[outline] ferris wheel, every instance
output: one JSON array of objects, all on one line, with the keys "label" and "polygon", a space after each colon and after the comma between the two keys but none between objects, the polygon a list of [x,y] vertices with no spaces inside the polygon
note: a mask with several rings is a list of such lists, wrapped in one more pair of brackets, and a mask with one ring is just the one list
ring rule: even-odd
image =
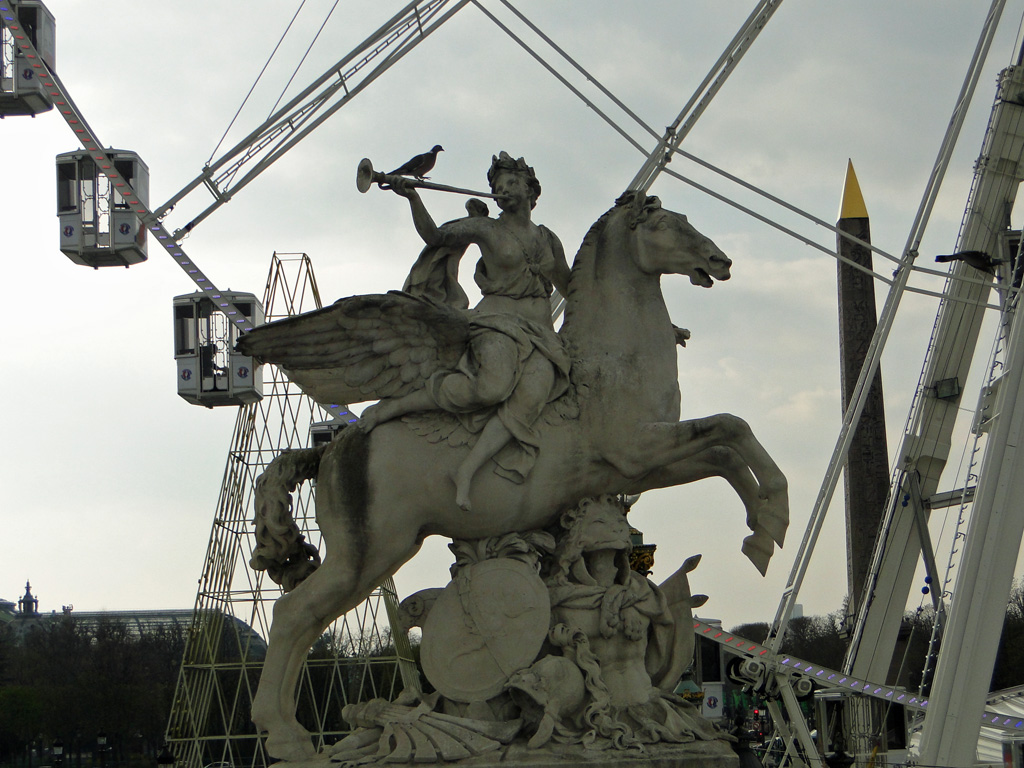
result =
[{"label": "ferris wheel", "polygon": [[[179,395],[203,406],[244,404],[258,398],[262,385],[254,361],[235,357],[234,338],[262,321],[262,309],[254,295],[219,290],[184,249],[181,242],[218,208],[466,6],[469,2],[412,2],[239,143],[206,166],[188,185],[162,205],[151,207],[148,195],[149,170],[141,158],[129,151],[106,149],[54,71],[56,37],[52,17],[40,1],[0,2],[3,24],[3,73],[0,115],[38,114],[56,107],[84,147],[57,157],[58,203],[61,249],[74,263],[95,268],[138,264],[148,259],[150,243],[161,247],[196,285],[197,293],[174,300]],[[870,356],[861,374],[795,566],[773,626],[773,641],[762,646],[777,654],[787,621],[793,610],[816,536],[833,492],[873,376],[909,277],[921,268],[914,263],[938,184],[962,123],[959,107],[939,154],[922,206],[902,256],[873,251],[897,265]],[[760,2],[700,86],[664,132],[651,129],[607,92],[628,118],[639,123],[649,137],[646,158],[629,187],[647,190],[661,174],[696,184],[668,166],[673,156],[704,162],[680,148],[685,138],[781,3]],[[867,656],[881,658],[893,628],[893,612],[901,613],[906,600],[896,588],[884,611],[873,616],[866,610],[859,632],[860,654],[873,645],[882,649]],[[994,3],[961,95],[961,105],[971,97],[1002,7]],[[987,282],[957,263],[944,299],[954,309],[964,303],[956,291],[977,291]],[[892,516],[903,496],[937,505],[937,488],[913,491],[909,484],[923,482],[914,472],[902,472],[894,484]],[[171,229],[165,223],[176,206],[189,196],[206,190],[214,199],[199,214]],[[1006,192],[990,193],[983,176],[971,200],[981,222],[1006,201]],[[949,359],[953,342],[944,327],[952,320],[937,322],[932,360]],[[1014,286],[1012,255],[999,262],[1001,285]],[[611,115],[587,104],[636,148],[637,142]],[[994,250],[989,244],[976,245],[967,226],[959,252]],[[935,371],[924,377],[923,388],[963,377]],[[977,225],[1008,248],[1007,226]],[[904,573],[893,582],[906,582],[905,564],[888,566],[880,551],[876,579],[890,566]],[[547,40],[563,66],[581,68],[555,44]],[[912,417],[918,421],[944,421],[945,416],[922,411]],[[543,39],[543,33],[523,16],[522,24]],[[859,680],[877,679],[877,668],[858,675]],[[1016,298],[1011,290],[1004,297],[1005,308]],[[833,227],[811,217],[817,226]],[[1008,156],[1020,150],[1009,146]],[[1000,105],[1013,101],[1001,96]]]}]

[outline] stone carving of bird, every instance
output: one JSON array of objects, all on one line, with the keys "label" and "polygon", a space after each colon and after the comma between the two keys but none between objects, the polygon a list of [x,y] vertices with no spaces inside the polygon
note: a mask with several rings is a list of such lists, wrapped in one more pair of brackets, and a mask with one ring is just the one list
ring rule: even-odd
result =
[{"label": "stone carving of bird", "polygon": [[429,152],[417,155],[395,170],[391,171],[389,175],[396,175],[411,176],[419,180],[423,180],[429,177],[424,176],[434,167],[438,152],[445,150],[439,145],[435,145]]}]

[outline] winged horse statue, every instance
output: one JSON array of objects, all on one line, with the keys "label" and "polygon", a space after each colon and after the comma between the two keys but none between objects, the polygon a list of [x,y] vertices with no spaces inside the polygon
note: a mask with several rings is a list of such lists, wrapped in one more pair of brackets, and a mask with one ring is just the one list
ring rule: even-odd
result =
[{"label": "winged horse statue", "polygon": [[[379,424],[371,431],[347,427],[326,447],[285,452],[274,461],[258,482],[256,567],[264,568],[288,590],[275,605],[268,652],[251,714],[273,758],[303,760],[314,756],[310,735],[295,718],[295,688],[307,651],[332,621],[354,607],[415,554],[427,535],[474,539],[546,527],[581,499],[607,493],[633,494],[718,476],[730,483],[744,506],[751,534],[743,540],[742,551],[763,574],[777,544],[782,545],[788,524],[787,479],[741,418],[726,413],[681,421],[676,352],[677,337],[661,292],[662,275],[682,275],[701,288],[729,278],[731,261],[680,214],[662,208],[657,198],[629,191],[589,229],[571,269],[564,322],[559,332],[571,359],[570,385],[536,423],[539,450],[529,474],[518,483],[492,471],[481,471],[473,482],[473,512],[457,505],[453,474],[471,449],[472,439],[453,414],[439,412],[412,414]],[[241,350],[284,369],[294,382],[321,403],[346,403],[400,397],[423,386],[433,374],[456,366],[470,333],[466,312],[438,302],[399,292],[348,298],[326,308],[257,328],[240,338]],[[317,480],[316,516],[326,550],[323,558],[303,539],[291,518],[289,493],[299,481]]]}]

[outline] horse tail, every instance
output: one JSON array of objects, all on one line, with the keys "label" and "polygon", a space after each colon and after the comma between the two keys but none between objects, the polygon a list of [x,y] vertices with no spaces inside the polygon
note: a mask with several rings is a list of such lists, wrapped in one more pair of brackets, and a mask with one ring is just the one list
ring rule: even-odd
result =
[{"label": "horse tail", "polygon": [[305,540],[293,518],[291,492],[302,482],[316,477],[325,445],[314,448],[282,451],[267,467],[255,482],[255,532],[257,543],[250,560],[250,566],[255,570],[265,570],[270,578],[287,592],[293,589],[320,565],[321,559],[317,548]]}]

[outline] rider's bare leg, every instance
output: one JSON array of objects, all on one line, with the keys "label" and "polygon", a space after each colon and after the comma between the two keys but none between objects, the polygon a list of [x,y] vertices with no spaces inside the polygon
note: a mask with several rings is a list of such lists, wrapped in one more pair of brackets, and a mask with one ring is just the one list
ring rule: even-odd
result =
[{"label": "rider's bare leg", "polygon": [[408,413],[438,409],[437,404],[427,389],[421,389],[400,397],[383,399],[377,403],[366,408],[356,425],[367,433],[381,424],[400,417]]},{"label": "rider's bare leg", "polygon": [[470,490],[473,477],[486,461],[493,457],[511,438],[511,434],[505,426],[497,416],[492,416],[485,426],[470,452],[457,469],[453,477],[456,487],[456,502],[465,511],[471,511]]}]

